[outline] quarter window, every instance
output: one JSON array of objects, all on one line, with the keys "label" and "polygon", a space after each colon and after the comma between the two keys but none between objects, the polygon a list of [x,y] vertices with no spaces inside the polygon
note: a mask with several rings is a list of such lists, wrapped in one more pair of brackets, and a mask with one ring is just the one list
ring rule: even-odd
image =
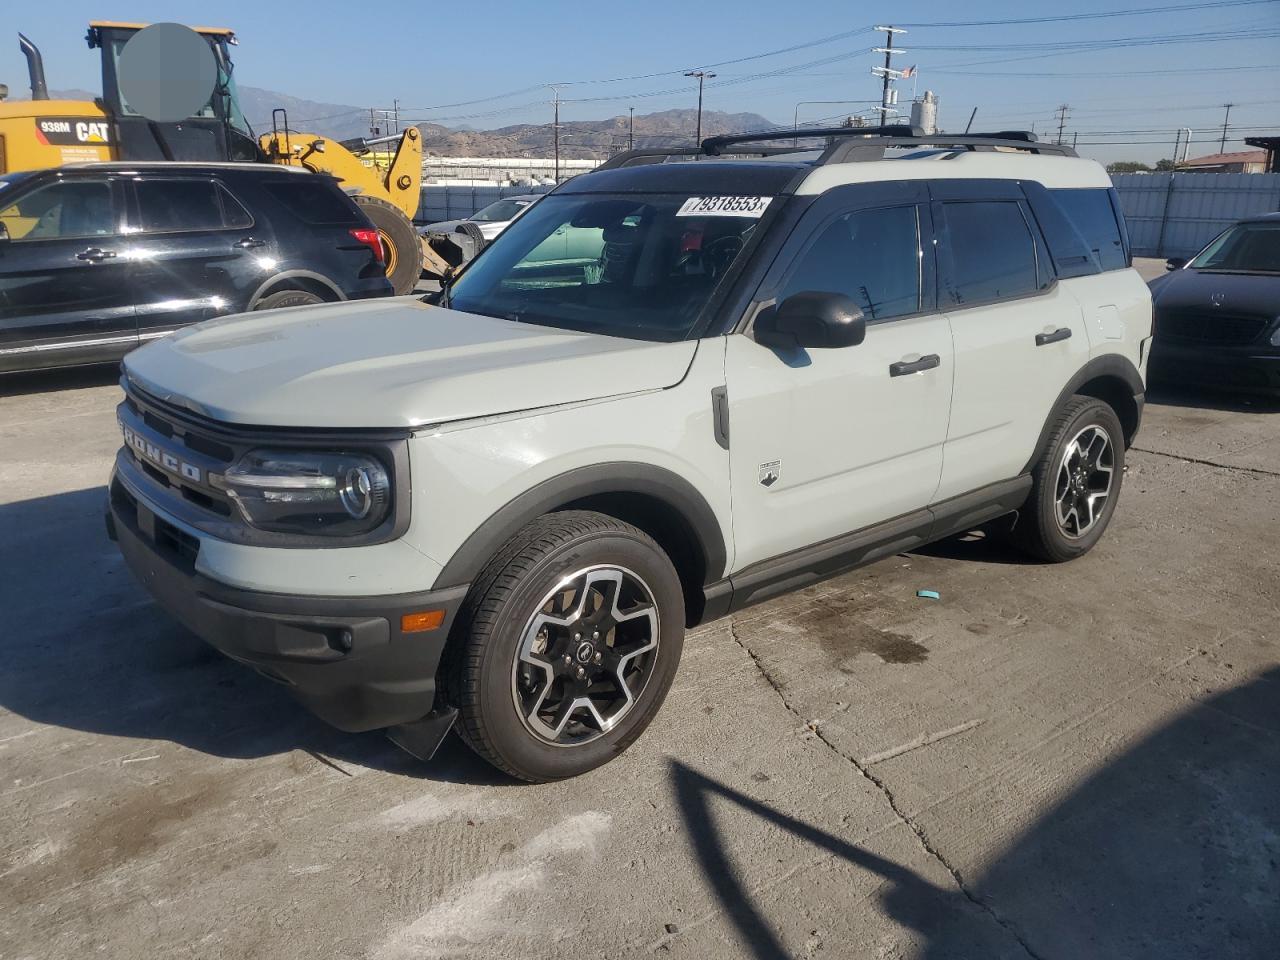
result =
[{"label": "quarter window", "polygon": [[815,243],[800,256],[779,296],[779,301],[804,290],[844,294],[859,305],[868,321],[884,320],[916,313],[921,309],[921,257],[917,208],[910,205],[857,211],[840,217],[824,228]]},{"label": "quarter window", "polygon": [[954,303],[964,305],[1014,298],[1038,291],[1036,245],[1019,204],[1015,202],[944,202],[944,213],[948,230],[951,259],[954,269],[953,285],[949,295]]},{"label": "quarter window", "polygon": [[61,239],[106,236],[116,232],[110,185],[104,181],[67,180],[47,185],[27,194],[19,200],[0,209],[0,222],[4,225],[11,240]]},{"label": "quarter window", "polygon": [[1099,260],[1102,270],[1124,269],[1129,265],[1119,224],[1108,189],[1055,189],[1052,194]]},{"label": "quarter window", "polygon": [[194,180],[142,180],[135,182],[140,217],[139,228],[145,232],[203,231],[229,228],[246,227],[252,224],[252,218],[238,201],[212,181]]}]

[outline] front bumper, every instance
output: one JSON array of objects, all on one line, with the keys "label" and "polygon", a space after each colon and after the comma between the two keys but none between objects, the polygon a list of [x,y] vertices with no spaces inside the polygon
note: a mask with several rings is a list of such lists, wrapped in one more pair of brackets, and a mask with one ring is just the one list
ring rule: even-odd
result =
[{"label": "front bumper", "polygon": [[[317,716],[343,731],[365,731],[418,721],[432,711],[436,697],[436,676],[447,638],[468,587],[381,597],[324,597],[260,592],[228,586],[198,573],[194,567],[200,541],[152,510],[112,474],[106,514],[108,533],[118,544],[129,569],[163,607],[191,631],[224,654],[289,687],[292,693]],[[403,633],[399,627],[404,613],[444,609],[444,622],[432,631]]]},{"label": "front bumper", "polygon": [[1215,346],[1203,344],[1182,344],[1157,338],[1153,344],[1148,366],[1148,377],[1152,382],[1173,385],[1185,384],[1259,393],[1280,394],[1280,348],[1260,346],[1256,344],[1239,346]]}]

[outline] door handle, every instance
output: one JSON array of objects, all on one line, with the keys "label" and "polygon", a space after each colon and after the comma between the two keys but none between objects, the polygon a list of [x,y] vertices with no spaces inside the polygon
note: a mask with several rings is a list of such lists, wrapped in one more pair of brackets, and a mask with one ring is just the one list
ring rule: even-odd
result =
[{"label": "door handle", "polygon": [[1072,329],[1063,327],[1052,332],[1035,334],[1035,342],[1037,346],[1041,346],[1069,339],[1072,335]]},{"label": "door handle", "polygon": [[77,259],[85,261],[97,262],[118,257],[116,252],[95,247],[90,247],[76,255]]},{"label": "door handle", "polygon": [[260,240],[252,237],[247,237],[237,241],[232,245],[236,248],[245,249],[259,248],[266,245],[265,241]]},{"label": "door handle", "polygon": [[940,356],[935,354],[921,356],[917,361],[899,361],[890,365],[889,372],[891,377],[903,376],[935,368],[940,366]]}]

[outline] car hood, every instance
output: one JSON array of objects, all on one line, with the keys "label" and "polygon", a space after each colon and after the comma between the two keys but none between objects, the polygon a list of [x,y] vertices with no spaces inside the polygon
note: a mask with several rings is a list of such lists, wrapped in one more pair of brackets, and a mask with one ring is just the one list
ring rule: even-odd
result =
[{"label": "car hood", "polygon": [[1280,276],[1260,274],[1241,274],[1185,269],[1179,269],[1157,278],[1150,284],[1155,305],[1158,309],[1182,312],[1220,312],[1224,315],[1274,318],[1280,314]]},{"label": "car hood", "polygon": [[683,378],[696,350],[696,342],[656,343],[568,331],[464,313],[429,305],[410,297],[305,306],[213,320],[187,329],[129,354],[124,364],[127,376],[152,395],[216,420],[239,424],[290,427],[411,427],[609,397],[673,386]]}]

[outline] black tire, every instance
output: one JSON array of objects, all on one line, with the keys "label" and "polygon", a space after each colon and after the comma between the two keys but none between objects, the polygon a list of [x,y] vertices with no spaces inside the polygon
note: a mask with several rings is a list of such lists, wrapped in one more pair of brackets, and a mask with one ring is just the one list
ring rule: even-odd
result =
[{"label": "black tire", "polygon": [[422,275],[422,256],[420,239],[410,219],[398,208],[386,201],[375,197],[357,194],[351,197],[380,234],[383,245],[388,278],[392,284],[396,296],[411,293]]},{"label": "black tire", "polygon": [[[607,515],[586,511],[563,511],[538,518],[504,546],[478,577],[459,617],[459,634],[444,673],[448,697],[461,711],[456,728],[471,748],[492,764],[522,781],[543,782],[576,776],[606,763],[636,740],[657,713],[674,678],[683,649],[684,605],[680,581],[668,557],[647,534]],[[564,636],[543,640],[547,667],[535,669],[519,656],[528,637],[545,638],[547,627],[535,635],[530,628],[536,615],[565,598],[572,608],[584,594],[556,588],[575,574],[605,578],[613,572],[633,577],[648,590],[650,603],[621,608],[640,594],[632,581],[618,583],[608,608],[626,615],[611,628],[605,625],[598,652],[617,654],[637,641],[624,640],[623,620],[657,637],[651,655],[629,654],[617,668],[619,677],[635,667],[626,707],[611,712],[608,702],[594,714],[617,720],[605,733],[584,708],[564,712],[573,719],[554,731],[565,743],[534,731],[526,713],[516,703],[577,702],[570,689],[585,693],[590,675],[575,689],[573,677],[552,679],[552,670],[568,672],[592,661],[578,656],[599,633],[585,636],[574,628],[592,629],[587,617],[553,629]],[[609,660],[594,670],[623,697],[608,670]],[[588,597],[601,581],[582,580]],[[545,682],[545,692],[539,700],[536,685]]]},{"label": "black tire", "polygon": [[[1114,514],[1121,490],[1124,469],[1125,449],[1122,426],[1114,410],[1105,402],[1091,397],[1073,396],[1055,413],[1048,443],[1032,471],[1033,487],[1012,531],[1011,540],[1028,554],[1048,562],[1065,562],[1086,554],[1100,539]],[[1087,457],[1078,456],[1079,447],[1068,457],[1068,452],[1077,439],[1087,440],[1091,450],[1097,448],[1099,431],[1106,439],[1107,471],[1090,469]],[[1073,507],[1101,490],[1104,475],[1108,477],[1105,498],[1077,510]],[[1086,516],[1090,518],[1087,527],[1082,520]],[[1059,520],[1065,512],[1069,519]]]},{"label": "black tire", "polygon": [[321,297],[309,291],[294,289],[289,289],[276,292],[264,297],[253,306],[254,311],[266,310],[287,307],[317,304],[325,302]]},{"label": "black tire", "polygon": [[471,253],[468,259],[472,259],[481,252],[488,243],[480,227],[474,222],[464,220],[455,227],[454,232],[468,237],[471,241]]}]

